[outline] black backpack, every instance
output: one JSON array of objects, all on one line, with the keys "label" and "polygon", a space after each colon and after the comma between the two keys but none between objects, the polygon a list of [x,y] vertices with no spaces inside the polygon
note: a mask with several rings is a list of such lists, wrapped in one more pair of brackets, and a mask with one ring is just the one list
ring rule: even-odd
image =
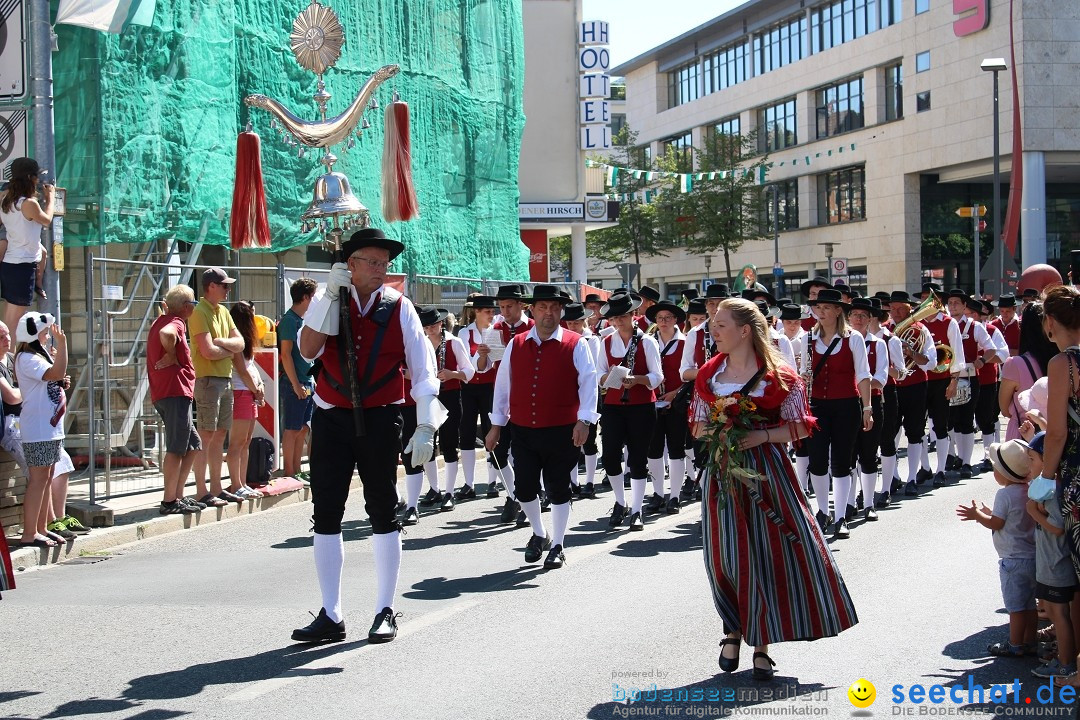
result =
[{"label": "black backpack", "polygon": [[255,437],[250,441],[249,450],[249,455],[246,478],[246,484],[251,487],[264,486],[270,482],[275,463],[275,447],[270,439],[262,437]]}]

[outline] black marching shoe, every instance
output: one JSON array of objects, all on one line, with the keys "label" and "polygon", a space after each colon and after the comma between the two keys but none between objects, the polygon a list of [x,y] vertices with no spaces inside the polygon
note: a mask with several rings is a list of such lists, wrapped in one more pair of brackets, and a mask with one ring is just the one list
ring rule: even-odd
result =
[{"label": "black marching shoe", "polygon": [[884,492],[876,494],[875,507],[880,509],[888,507],[891,502],[891,492]]},{"label": "black marching shoe", "polygon": [[851,536],[849,531],[846,518],[841,518],[839,522],[835,523],[833,527],[833,539],[845,539]]},{"label": "black marching shoe", "polygon": [[636,512],[631,514],[629,521],[629,529],[632,531],[642,531],[644,528],[642,517],[640,512]]},{"label": "black marching shoe", "polygon": [[932,478],[931,483],[933,488],[938,488],[946,484],[947,481],[944,472],[937,472]]},{"label": "black marching shoe", "polygon": [[875,509],[871,507],[865,509],[864,515],[866,521],[877,521],[878,517],[877,513]]},{"label": "black marching shoe", "polygon": [[515,518],[520,508],[517,502],[511,498],[507,496],[500,517],[500,523],[506,524],[514,521]]},{"label": "black marching shoe", "polygon": [[920,468],[916,474],[916,482],[921,484],[933,477],[933,473],[931,471],[924,468]]},{"label": "black marching shoe", "polygon": [[823,534],[827,532],[831,524],[829,516],[820,510],[818,510],[815,516],[815,518]]},{"label": "black marching shoe", "polygon": [[542,538],[534,534],[527,543],[524,558],[527,563],[534,563],[541,559],[542,552],[551,548],[551,542],[550,537],[546,537]]},{"label": "black marching shoe", "polygon": [[680,513],[680,502],[679,498],[675,496],[671,496],[667,501],[666,506],[666,514],[676,514]]},{"label": "black marching shoe", "polygon": [[516,519],[516,526],[519,528],[526,527],[529,523],[528,519],[523,510],[519,510]]},{"label": "black marching shoe", "polygon": [[948,471],[957,471],[961,469],[962,464],[960,458],[955,455],[951,454],[947,457],[945,469]]},{"label": "black marching shoe", "polygon": [[627,507],[618,503],[615,503],[608,523],[610,527],[620,527],[627,515],[628,510]]},{"label": "black marching shoe", "polygon": [[898,476],[894,476],[890,488],[890,494],[895,494],[900,491],[903,487],[903,483]]},{"label": "black marching shoe", "polygon": [[988,457],[984,459],[976,468],[977,472],[980,474],[992,472],[993,469],[992,464]]},{"label": "black marching shoe", "polygon": [[904,487],[904,496],[909,497],[915,497],[919,495],[916,483],[913,481],[908,481]]},{"label": "black marching shoe", "polygon": [[384,607],[376,616],[368,635],[369,642],[374,644],[390,642],[396,638],[398,628],[397,621],[399,614],[395,614],[391,607]]},{"label": "black marching shoe", "polygon": [[344,621],[334,622],[327,615],[325,609],[320,609],[319,613],[308,626],[294,630],[291,637],[293,641],[308,643],[330,642],[344,640],[346,635]]},{"label": "black marching shoe", "polygon": [[432,487],[425,496],[419,500],[419,506],[429,507],[441,502],[442,494],[434,489]]},{"label": "black marching shoe", "polygon": [[460,502],[461,501],[476,499],[477,496],[474,488],[468,486],[464,486],[455,490],[455,499]]},{"label": "black marching shoe", "polygon": [[609,476],[605,475],[605,476],[601,482],[601,485],[604,487],[611,488],[611,484]]},{"label": "black marching shoe", "polygon": [[486,497],[491,498],[496,498],[500,496],[499,488],[497,483],[493,482],[488,484],[486,493]]},{"label": "black marching shoe", "polygon": [[683,501],[688,501],[692,499],[695,485],[694,481],[690,479],[686,479],[682,485],[679,494],[679,499]]},{"label": "black marching shoe", "polygon": [[646,513],[651,514],[660,512],[665,509],[666,504],[665,499],[658,494],[654,493],[650,498],[644,509]]},{"label": "black marching shoe", "polygon": [[971,465],[967,464],[962,464],[960,470],[960,477],[963,479],[971,479],[973,476],[973,469]]},{"label": "black marching shoe", "polygon": [[738,649],[741,644],[741,639],[725,638],[720,643],[721,650],[719,658],[719,666],[722,671],[726,673],[730,673],[734,672],[738,669],[739,661],[739,657],[738,653],[734,658],[728,658],[723,655],[724,647],[728,645],[735,645]]},{"label": "black marching shoe", "polygon": [[558,569],[564,566],[565,560],[562,545],[554,545],[550,550],[545,560],[543,565],[545,569]]},{"label": "black marching shoe", "polygon": [[395,512],[400,512],[406,509],[407,505],[406,501],[402,500],[399,500],[395,507]]},{"label": "black marching shoe", "polygon": [[441,512],[447,512],[455,510],[455,502],[453,497],[450,493],[446,493],[443,497],[442,503],[441,503],[439,508]]},{"label": "black marching shoe", "polygon": [[849,522],[854,520],[857,516],[858,509],[853,505],[848,505],[846,509],[845,520]]},{"label": "black marching shoe", "polygon": [[401,522],[404,526],[412,526],[418,524],[418,520],[419,518],[417,508],[407,508]]},{"label": "black marching shoe", "polygon": [[[752,671],[752,679],[760,681],[767,681],[772,680],[775,675],[775,663],[765,652],[754,652],[753,657],[754,664]],[[767,663],[767,667],[759,667],[758,660],[763,660]]]},{"label": "black marching shoe", "polygon": [[581,498],[581,488],[579,484],[575,484],[571,483],[571,494],[573,498]]},{"label": "black marching shoe", "polygon": [[584,499],[596,499],[596,491],[593,483],[586,483],[583,488],[581,492],[581,497]]}]

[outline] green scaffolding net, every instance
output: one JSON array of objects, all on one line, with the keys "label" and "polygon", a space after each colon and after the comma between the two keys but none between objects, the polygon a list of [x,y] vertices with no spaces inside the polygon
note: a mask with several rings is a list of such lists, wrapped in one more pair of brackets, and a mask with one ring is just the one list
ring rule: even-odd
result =
[{"label": "green scaffolding net", "polygon": [[[300,234],[299,216],[310,202],[313,182],[324,170],[314,150],[299,159],[298,148],[281,142],[266,113],[243,106],[244,95],[268,94],[307,119],[316,119],[316,76],[298,67],[287,43],[293,20],[307,0],[158,0],[153,27],[130,27],[118,36],[58,24],[60,50],[54,57],[58,182],[69,189],[64,243],[71,245],[145,241],[174,235],[184,241],[227,245],[237,135],[250,120],[263,141],[262,160],[274,251],[316,242],[315,234]],[[380,66],[397,63],[402,72],[379,87],[376,96],[384,107],[396,91],[410,106],[413,171],[422,217],[387,227],[380,214],[380,163],[383,143],[382,112],[368,113],[371,124],[352,149],[336,146],[337,170],[349,176],[355,193],[371,210],[372,224],[407,243],[401,271],[438,275],[522,279],[528,275],[528,254],[518,237],[518,158],[524,119],[522,104],[524,54],[520,3],[515,0],[353,0],[329,3],[345,27],[346,42],[337,65],[324,76],[331,99],[327,114],[336,115],[354,98],[361,85]]]}]

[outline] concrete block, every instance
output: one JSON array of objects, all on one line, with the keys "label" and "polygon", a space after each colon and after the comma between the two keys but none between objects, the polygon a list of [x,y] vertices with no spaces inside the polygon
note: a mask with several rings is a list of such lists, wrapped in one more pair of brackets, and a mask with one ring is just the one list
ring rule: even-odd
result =
[{"label": "concrete block", "polygon": [[80,522],[87,527],[110,527],[114,525],[114,511],[110,508],[97,504],[70,502],[68,504],[68,512]]}]

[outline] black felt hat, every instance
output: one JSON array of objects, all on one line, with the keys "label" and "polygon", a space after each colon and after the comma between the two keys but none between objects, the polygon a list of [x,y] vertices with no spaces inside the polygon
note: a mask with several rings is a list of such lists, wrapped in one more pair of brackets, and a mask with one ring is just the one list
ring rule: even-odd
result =
[{"label": "black felt hat", "polygon": [[543,284],[538,284],[533,289],[533,293],[531,297],[522,298],[522,302],[535,303],[541,301],[555,301],[565,305],[572,303],[574,300],[556,286]]},{"label": "black felt hat", "polygon": [[851,304],[843,301],[840,291],[830,288],[823,288],[819,293],[816,299],[808,301],[808,305],[813,306],[821,304],[831,304],[836,305],[847,311],[851,309]]},{"label": "black felt hat", "polygon": [[912,297],[907,291],[901,290],[895,290],[890,295],[890,302],[897,302],[906,303],[910,305],[916,305],[920,302]]},{"label": "black felt hat", "polygon": [[497,303],[494,297],[486,295],[479,295],[470,299],[465,303],[465,307],[470,307],[474,309],[497,309],[498,307]]},{"label": "black felt hat", "polygon": [[780,306],[780,320],[800,320],[804,319],[808,316],[798,304],[788,303]]},{"label": "black felt hat", "polygon": [[679,306],[669,301],[660,301],[646,310],[645,315],[649,322],[656,322],[656,315],[662,311],[667,311],[672,313],[676,317],[676,322],[681,323],[685,321],[686,317],[686,312]]},{"label": "black felt hat", "polygon": [[815,286],[830,289],[834,286],[825,278],[821,276],[817,276],[804,282],[800,285],[800,289],[803,296],[808,296],[811,288]]},{"label": "black felt hat", "polygon": [[585,308],[582,303],[573,302],[565,305],[563,311],[563,315],[562,319],[565,321],[582,321],[592,317],[595,313],[590,309]]},{"label": "black felt hat", "polygon": [[766,290],[747,288],[742,291],[741,298],[753,301],[758,298],[765,298],[769,306],[777,306],[778,304],[774,295]]},{"label": "black felt hat", "polygon": [[656,289],[646,285],[642,287],[638,290],[638,294],[643,298],[655,302],[659,302],[661,298],[659,291]]},{"label": "black felt hat", "polygon": [[779,308],[770,305],[764,300],[753,300],[754,303],[760,313],[768,319],[772,319],[780,314]]},{"label": "black felt hat", "polygon": [[590,293],[585,296],[583,302],[584,304],[593,303],[598,303],[602,304],[604,301],[599,294],[595,293]]},{"label": "black felt hat", "polygon": [[424,308],[417,308],[417,313],[423,326],[426,327],[440,323],[445,320],[449,313],[445,308],[432,308],[426,307]]},{"label": "black felt hat", "polygon": [[708,313],[705,303],[705,299],[700,297],[689,300],[687,311],[687,315],[696,314],[703,315]]},{"label": "black felt hat", "polygon": [[697,288],[689,288],[682,291],[681,295],[689,301],[699,297],[699,292]]},{"label": "black felt hat", "polygon": [[354,232],[346,242],[342,244],[342,250],[345,258],[349,257],[358,250],[369,247],[377,247],[388,251],[390,260],[396,258],[405,248],[403,243],[386,237],[382,230],[375,228],[364,228]]},{"label": "black felt hat", "polygon": [[940,284],[932,282],[922,284],[922,293],[933,292],[940,294],[942,291]]},{"label": "black felt hat", "polygon": [[500,285],[495,296],[495,300],[509,299],[513,300],[526,301],[527,299],[524,286],[520,284],[512,284],[508,285]]},{"label": "black felt hat", "polygon": [[607,318],[630,314],[639,308],[642,302],[640,297],[635,297],[631,294],[626,292],[612,294],[605,305],[601,308],[600,313],[602,317]]},{"label": "black felt hat", "polygon": [[1016,307],[1016,296],[1011,294],[1001,295],[997,302],[997,308],[1003,308]]},{"label": "black felt hat", "polygon": [[847,310],[848,314],[855,310],[863,310],[872,316],[882,320],[882,312],[880,303],[875,307],[872,299],[868,298],[853,298]]},{"label": "black felt hat", "polygon": [[707,299],[722,299],[730,297],[730,292],[728,286],[722,283],[715,283],[707,287],[705,297]]},{"label": "black felt hat", "polygon": [[1039,296],[1039,291],[1034,288],[1028,288],[1023,291],[1022,295],[1022,299],[1026,300],[1029,299],[1037,299]]},{"label": "black felt hat", "polygon": [[959,288],[953,288],[946,294],[946,299],[957,298],[961,299],[966,301],[970,296],[963,290]]}]

